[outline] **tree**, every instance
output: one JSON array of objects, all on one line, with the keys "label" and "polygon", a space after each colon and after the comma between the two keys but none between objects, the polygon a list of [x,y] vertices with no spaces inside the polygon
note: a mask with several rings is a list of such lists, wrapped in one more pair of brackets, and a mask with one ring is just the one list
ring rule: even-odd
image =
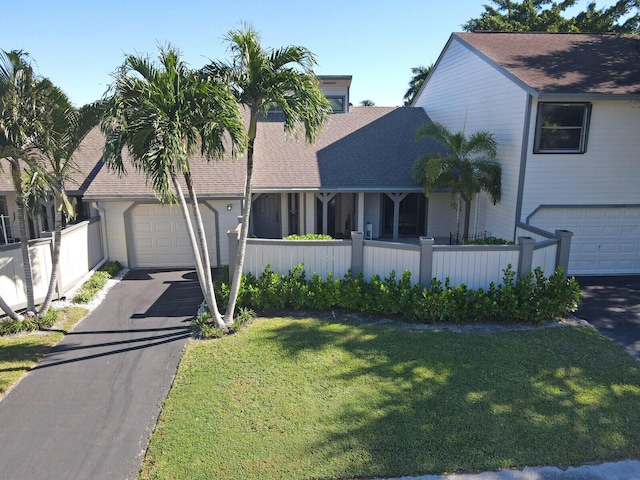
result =
[{"label": "tree", "polygon": [[566,18],[561,14],[576,4],[576,0],[563,0],[558,2],[551,0],[524,0],[520,2],[509,0],[490,0],[496,6],[484,5],[485,11],[477,18],[470,19],[463,27],[465,31],[531,31],[587,33],[605,32],[624,33],[640,33],[640,2],[636,0],[618,0],[612,7],[598,9],[595,2],[588,3],[587,10],[573,17]]},{"label": "tree", "polygon": [[[120,174],[126,173],[122,149],[128,150],[133,168],[144,173],[159,200],[165,203],[178,201],[182,212],[195,257],[197,273],[207,306],[217,326],[224,327],[223,320],[216,303],[207,244],[188,158],[198,150],[208,160],[224,157],[229,146],[233,152],[243,152],[245,147],[245,134],[242,116],[228,87],[215,79],[189,69],[181,59],[178,51],[170,46],[160,50],[157,64],[145,57],[129,56],[115,75],[115,83],[107,94],[105,115],[101,127],[107,138],[105,149],[105,161],[109,168]],[[193,220],[180,183],[179,177],[183,178],[188,190]],[[192,223],[196,223],[197,237]]]},{"label": "tree", "polygon": [[366,106],[364,107],[371,106],[375,106],[375,103],[371,100],[365,99],[367,100],[363,100],[360,102],[361,106]]},{"label": "tree", "polygon": [[413,167],[412,173],[414,180],[424,186],[424,193],[428,198],[435,188],[448,188],[452,196],[452,205],[456,210],[456,229],[460,231],[461,200],[465,202],[465,214],[464,237],[468,239],[471,201],[479,191],[486,191],[494,204],[501,200],[501,165],[494,160],[497,153],[497,145],[495,137],[492,133],[481,131],[467,136],[462,132],[452,133],[443,125],[432,121],[420,126],[415,134],[417,140],[429,137],[440,143],[446,149],[444,153],[435,152],[419,157]]},{"label": "tree", "polygon": [[51,82],[36,75],[30,63],[30,58],[25,52],[17,50],[7,52],[3,50],[0,53],[0,158],[4,158],[9,164],[10,173],[16,196],[17,211],[21,249],[25,275],[25,289],[27,300],[27,315],[32,316],[36,314],[33,286],[33,281],[28,243],[26,211],[22,186],[22,175],[23,165],[32,162],[30,148],[32,139],[43,131],[43,121],[47,113],[46,96],[46,92],[51,89]]},{"label": "tree", "polygon": [[30,142],[34,160],[25,172],[27,180],[23,188],[26,195],[27,204],[36,215],[38,213],[39,199],[53,196],[54,212],[52,244],[52,269],[47,294],[37,314],[41,316],[45,314],[50,306],[57,283],[59,272],[63,216],[66,220],[75,218],[76,213],[66,193],[66,185],[72,173],[77,170],[73,157],[81,142],[98,122],[99,104],[86,105],[80,109],[74,108],[66,95],[59,88],[52,86],[47,92],[44,100],[48,105],[46,118],[42,120],[44,128]]},{"label": "tree", "polygon": [[413,76],[409,83],[409,88],[403,97],[405,100],[404,106],[410,106],[417,95],[424,82],[433,68],[433,63],[427,67],[422,66],[411,68]]},{"label": "tree", "polygon": [[314,55],[306,48],[298,46],[288,46],[266,51],[261,45],[259,35],[250,25],[241,29],[229,31],[227,39],[232,58],[230,63],[212,62],[204,68],[205,72],[223,80],[231,86],[238,103],[246,108],[249,114],[248,128],[246,132],[248,144],[242,220],[240,231],[239,245],[235,262],[228,306],[225,315],[225,323],[232,323],[244,262],[251,210],[252,194],[252,177],[254,165],[254,150],[259,118],[267,114],[270,107],[274,107],[282,111],[285,133],[296,135],[302,125],[306,140],[311,143],[315,140],[331,111],[331,106],[321,90],[317,76],[313,73],[313,67],[316,63]]}]

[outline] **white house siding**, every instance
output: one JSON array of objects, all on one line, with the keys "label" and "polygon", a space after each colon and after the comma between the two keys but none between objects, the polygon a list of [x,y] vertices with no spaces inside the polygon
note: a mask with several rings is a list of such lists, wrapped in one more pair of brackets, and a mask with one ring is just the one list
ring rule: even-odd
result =
[{"label": "white house siding", "polygon": [[124,212],[134,203],[131,201],[106,201],[100,203],[104,210],[104,216],[108,249],[108,255],[110,260],[120,262],[123,266],[130,267],[128,260],[124,216]]},{"label": "white house siding", "polygon": [[[487,131],[495,133],[499,146],[497,159],[502,166],[502,200],[495,206],[484,196],[477,197],[480,202],[478,230],[489,231],[495,236],[513,239],[522,142],[527,98],[525,91],[454,38],[441,57],[434,72],[414,105],[424,108],[431,120],[444,124],[452,131],[464,131],[468,134],[478,131]],[[471,225],[476,223],[472,216]],[[472,214],[476,210],[472,205]]]},{"label": "white house siding", "polygon": [[[229,265],[229,245],[227,232],[234,229],[238,226],[238,218],[241,214],[241,200],[209,200],[205,203],[218,213],[218,240],[217,242],[220,259],[220,265]],[[227,205],[231,205],[231,210],[227,210]],[[215,258],[215,254],[211,252],[211,256]]]},{"label": "white house siding", "polygon": [[[533,104],[530,130],[521,221],[525,221],[540,205],[612,205],[631,204],[640,205],[640,137],[638,129],[640,122],[640,102],[608,101],[593,101],[586,154],[533,154],[537,104]],[[545,225],[535,225],[544,228]]]},{"label": "white house siding", "polygon": [[432,194],[429,198],[428,203],[427,236],[437,238],[448,237],[451,232],[455,231],[456,227],[456,217],[455,210],[451,205],[451,197],[450,193],[437,192]]}]

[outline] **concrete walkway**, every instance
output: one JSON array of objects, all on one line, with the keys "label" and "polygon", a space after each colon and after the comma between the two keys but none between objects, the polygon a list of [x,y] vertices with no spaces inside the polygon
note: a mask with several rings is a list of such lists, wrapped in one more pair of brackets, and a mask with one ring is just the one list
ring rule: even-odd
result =
[{"label": "concrete walkway", "polygon": [[190,334],[188,321],[203,299],[193,271],[133,270],[111,289],[105,300],[32,370],[0,403],[0,479],[15,480],[77,480],[136,479],[150,435],[155,425],[161,405],[169,390],[186,341]]}]

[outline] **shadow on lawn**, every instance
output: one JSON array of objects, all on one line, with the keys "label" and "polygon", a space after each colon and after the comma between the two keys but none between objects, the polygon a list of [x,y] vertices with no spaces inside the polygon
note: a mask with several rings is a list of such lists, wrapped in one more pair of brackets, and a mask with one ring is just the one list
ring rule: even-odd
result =
[{"label": "shadow on lawn", "polygon": [[346,360],[328,371],[328,385],[340,384],[327,409],[324,439],[310,447],[317,461],[327,464],[349,457],[341,476],[390,476],[504,468],[546,464],[565,466],[587,462],[640,456],[640,383],[640,371],[632,359],[595,332],[580,327],[489,335],[431,331],[413,331],[362,325],[348,326],[332,322],[293,322],[273,331],[272,340],[280,343],[288,355],[297,356],[327,349],[337,349]]}]

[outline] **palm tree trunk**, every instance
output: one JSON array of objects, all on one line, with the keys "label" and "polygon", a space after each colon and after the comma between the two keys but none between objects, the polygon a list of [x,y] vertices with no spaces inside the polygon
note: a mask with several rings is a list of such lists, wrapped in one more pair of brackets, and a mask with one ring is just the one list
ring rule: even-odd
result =
[{"label": "palm tree trunk", "polygon": [[62,215],[58,208],[60,206],[56,205],[55,207],[54,224],[54,229],[52,251],[52,267],[48,289],[45,299],[38,313],[39,316],[44,316],[51,305],[52,299],[58,283],[61,245]]},{"label": "palm tree trunk", "polygon": [[461,209],[461,198],[459,193],[457,197],[456,214],[456,243],[458,240],[458,238],[460,234],[460,229]]},{"label": "palm tree trunk", "polygon": [[471,207],[471,201],[465,199],[465,209],[464,230],[464,238],[468,240],[469,238],[470,217]]},{"label": "palm tree trunk", "polygon": [[217,318],[221,316],[218,310],[212,279],[210,259],[204,227],[197,197],[193,184],[191,175],[188,171],[184,176],[191,201],[192,210],[196,224],[197,236],[200,249],[199,250],[203,265],[204,275],[204,287],[207,292],[206,298],[212,298],[212,305],[208,302],[209,311]]},{"label": "palm tree trunk", "polygon": [[4,311],[11,319],[18,321],[22,321],[23,317],[12,310],[11,308],[0,295],[0,309]]},{"label": "palm tree trunk", "polygon": [[196,269],[201,289],[210,312],[215,323],[218,328],[224,327],[224,322],[217,309],[215,298],[211,297],[205,286],[205,274],[199,249],[186,201],[179,183],[175,174],[171,172],[170,176],[178,197],[180,205],[186,225],[189,238],[191,243],[196,265]]},{"label": "palm tree trunk", "polygon": [[234,270],[230,273],[232,276],[232,280],[228,304],[224,320],[227,325],[233,324],[234,313],[242,277],[246,248],[246,243],[248,235],[252,198],[252,182],[254,145],[257,125],[257,114],[252,111],[250,121],[247,154],[247,169],[245,182],[244,201],[244,206],[241,225],[240,235]]},{"label": "palm tree trunk", "polygon": [[12,180],[16,194],[16,201],[19,224],[19,229],[21,249],[25,279],[25,291],[27,299],[27,315],[36,313],[33,285],[33,279],[28,242],[26,215],[22,185],[21,171],[18,159],[10,159]]}]

